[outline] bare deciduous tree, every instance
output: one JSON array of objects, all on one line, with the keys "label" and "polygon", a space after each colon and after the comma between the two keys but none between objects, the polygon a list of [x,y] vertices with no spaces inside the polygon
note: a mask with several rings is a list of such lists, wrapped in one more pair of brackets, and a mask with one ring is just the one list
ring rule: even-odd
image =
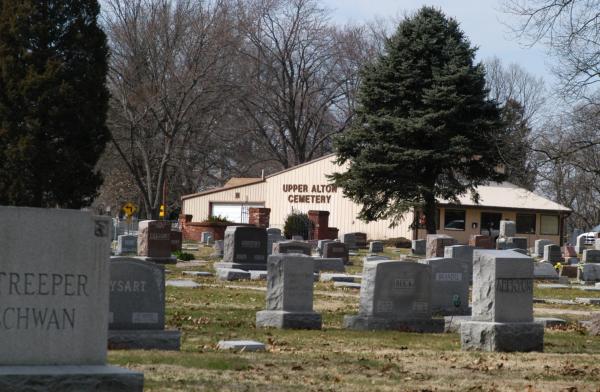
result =
[{"label": "bare deciduous tree", "polygon": [[314,0],[256,0],[246,3],[246,14],[239,24],[245,40],[240,52],[243,56],[244,72],[242,78],[244,93],[240,101],[245,115],[250,121],[248,125],[259,136],[259,140],[266,148],[266,153],[286,168],[312,159],[327,151],[331,136],[344,130],[350,122],[352,114],[350,97],[355,86],[353,79],[357,77],[355,67],[344,61],[344,43],[339,42],[339,38],[351,38],[351,32],[341,32],[329,25],[327,12]]},{"label": "bare deciduous tree", "polygon": [[529,44],[542,43],[548,46],[558,59],[560,64],[554,69],[562,83],[562,91],[567,95],[578,99],[583,98],[591,99],[590,91],[592,86],[600,81],[600,0],[506,0],[504,4],[504,11],[515,18],[516,23],[512,26],[515,32]]},{"label": "bare deciduous tree", "polygon": [[501,108],[502,117],[507,130],[497,142],[500,153],[507,171],[508,181],[531,190],[534,190],[537,171],[537,155],[530,150],[535,140],[535,125],[540,123],[542,109],[545,103],[545,89],[543,79],[535,77],[516,64],[503,65],[500,59],[495,57],[485,61],[486,75],[486,84],[489,91],[490,98],[496,101]]},{"label": "bare deciduous tree", "polygon": [[109,82],[112,98],[109,122],[114,147],[130,172],[139,191],[148,217],[157,217],[165,184],[179,166],[194,159],[194,154],[203,154],[204,149],[190,150],[189,145],[199,146],[206,142],[211,129],[218,120],[213,115],[215,110],[223,105],[222,98],[227,92],[225,80],[229,71],[228,53],[231,24],[222,22],[228,17],[226,3],[219,1],[208,3],[185,0],[105,0],[105,25],[111,48]]}]

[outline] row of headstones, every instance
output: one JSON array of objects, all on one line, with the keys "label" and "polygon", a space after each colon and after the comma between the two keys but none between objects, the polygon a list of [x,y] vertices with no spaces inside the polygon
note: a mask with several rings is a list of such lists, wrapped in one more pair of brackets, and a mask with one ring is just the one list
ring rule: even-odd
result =
[{"label": "row of headstones", "polygon": [[120,256],[133,254],[141,257],[148,261],[167,262],[173,262],[172,253],[173,252],[182,250],[182,232],[171,229],[171,224],[169,221],[149,220],[139,222],[138,235],[119,235],[115,254]]},{"label": "row of headstones", "polygon": [[[221,262],[216,264],[216,268],[225,269],[257,270],[266,269],[267,256],[271,255],[296,253],[311,256],[313,252],[313,246],[309,241],[287,240],[281,235],[281,231],[275,227],[267,229],[250,226],[229,226],[225,231],[225,237],[223,242],[215,245],[216,255],[223,258]],[[350,250],[353,246],[362,245],[362,239],[366,240],[364,233],[350,233],[343,236],[346,242],[335,240],[318,240],[317,245],[318,258],[323,261],[335,259],[341,259],[344,264],[349,263]],[[370,248],[374,253],[383,251],[383,243],[378,241],[371,241]]]},{"label": "row of headstones", "polygon": [[[396,261],[371,261],[364,264],[358,315],[344,316],[344,328],[359,330],[376,330],[387,329],[420,332],[442,332],[445,320],[433,318],[432,313],[468,314],[468,282],[465,264],[453,259],[426,259],[419,263]],[[531,257],[512,251],[476,250],[474,256],[474,278],[472,319],[461,323],[461,341],[463,349],[472,349],[492,351],[522,351],[543,350],[543,325],[533,322],[533,263]],[[266,309],[256,314],[256,326],[263,327],[319,329],[322,324],[321,315],[313,311],[313,259],[300,255],[274,255],[269,257]]]}]

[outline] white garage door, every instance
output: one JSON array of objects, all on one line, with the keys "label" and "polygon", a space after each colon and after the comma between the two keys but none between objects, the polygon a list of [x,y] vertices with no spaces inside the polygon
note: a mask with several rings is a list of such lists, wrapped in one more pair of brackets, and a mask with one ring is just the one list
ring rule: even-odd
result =
[{"label": "white garage door", "polygon": [[260,208],[264,206],[263,204],[245,204],[223,203],[212,203],[212,216],[220,216],[232,222],[239,223],[248,223],[248,209],[254,207],[258,207]]}]

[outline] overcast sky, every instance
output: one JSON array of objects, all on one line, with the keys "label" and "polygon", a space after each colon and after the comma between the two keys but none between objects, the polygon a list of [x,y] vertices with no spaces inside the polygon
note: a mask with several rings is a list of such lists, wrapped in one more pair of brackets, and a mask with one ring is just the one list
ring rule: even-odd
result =
[{"label": "overcast sky", "polygon": [[509,22],[509,16],[501,12],[501,0],[432,0],[428,1],[412,0],[321,0],[326,7],[333,10],[332,18],[334,22],[341,24],[352,22],[362,23],[372,19],[377,16],[384,17],[403,15],[406,11],[412,12],[424,5],[431,5],[439,8],[447,15],[457,20],[473,45],[479,46],[478,59],[482,60],[494,56],[499,57],[505,64],[512,63],[517,63],[534,75],[543,77],[548,85],[552,84],[552,76],[549,70],[549,66],[551,59],[547,56],[543,47],[524,48],[516,40],[512,38],[508,28],[503,23]]}]

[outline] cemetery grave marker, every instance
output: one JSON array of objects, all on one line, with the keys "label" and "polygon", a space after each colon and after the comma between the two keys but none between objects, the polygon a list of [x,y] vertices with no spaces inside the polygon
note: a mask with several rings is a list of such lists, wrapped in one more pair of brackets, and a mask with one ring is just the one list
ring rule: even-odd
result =
[{"label": "cemetery grave marker", "polygon": [[109,339],[109,349],[145,349],[180,350],[180,332],[175,330],[165,330],[165,274],[163,265],[125,257],[112,257],[110,263]]},{"label": "cemetery grave marker", "polygon": [[369,252],[374,253],[380,253],[384,251],[384,246],[383,242],[379,241],[371,241],[369,244]]},{"label": "cemetery grave marker", "polygon": [[133,254],[137,254],[137,235],[119,235],[117,242],[117,249],[115,253],[118,255]]},{"label": "cemetery grave marker", "polygon": [[543,351],[543,326],[533,321],[533,263],[531,258],[516,252],[497,250],[475,250],[474,255],[473,300],[472,321],[461,322],[461,346],[463,350],[506,351]]},{"label": "cemetery grave marker", "polygon": [[447,246],[457,245],[457,241],[452,237],[447,235],[441,234],[427,234],[427,239],[426,258],[439,257],[444,257],[444,248]]},{"label": "cemetery grave marker", "polygon": [[225,231],[224,248],[224,255],[221,263],[215,263],[215,268],[224,268],[248,270],[265,270],[267,258],[267,244],[268,240],[267,236],[266,229],[252,226],[228,226]]},{"label": "cemetery grave marker", "polygon": [[544,255],[544,247],[547,245],[551,245],[552,241],[544,239],[539,239],[534,242],[534,251],[533,256],[542,258]]},{"label": "cemetery grave marker", "polygon": [[171,256],[171,225],[169,221],[149,220],[139,222],[138,237],[138,255],[143,260],[161,263],[176,263],[176,258]]},{"label": "cemetery grave marker", "polygon": [[469,307],[469,272],[467,264],[463,261],[450,258],[430,258],[419,262],[430,266],[432,271],[431,286],[431,310],[433,314],[452,315],[466,315],[470,314]]},{"label": "cemetery grave marker", "polygon": [[551,244],[549,245],[545,245],[544,248],[544,255],[543,260],[553,265],[557,263],[562,261],[563,257],[562,258],[562,253],[560,247],[557,245]]},{"label": "cemetery grave marker", "polygon": [[287,329],[320,329],[322,324],[321,315],[313,311],[314,260],[310,257],[295,255],[280,254],[269,256],[268,263],[266,310],[256,312],[256,327],[273,327]]},{"label": "cemetery grave marker", "polygon": [[108,320],[108,292],[111,218],[94,216],[88,212],[72,210],[6,207],[0,207],[0,243],[2,250],[0,273],[0,294],[2,301],[0,331],[0,390],[34,389],[42,385],[47,390],[60,390],[61,386],[69,385],[78,390],[89,390],[89,384],[95,384],[99,390],[111,388],[116,391],[142,391],[144,374],[106,365]]},{"label": "cemetery grave marker", "polygon": [[347,244],[341,242],[335,241],[330,242],[325,242],[323,245],[323,258],[341,258],[345,264],[349,264],[349,249]]},{"label": "cemetery grave marker", "polygon": [[359,330],[378,330],[389,329],[419,332],[438,332],[443,331],[444,320],[431,319],[431,266],[410,262],[386,261],[372,261],[364,264],[363,270],[362,285],[360,291],[360,305],[358,315],[344,316],[344,328]]},{"label": "cemetery grave marker", "polygon": [[414,255],[425,255],[426,253],[426,240],[424,239],[419,239],[417,240],[412,240],[411,243],[411,253]]},{"label": "cemetery grave marker", "polygon": [[285,241],[281,241],[273,244],[273,250],[272,254],[280,254],[293,253],[302,254],[310,256],[312,252],[312,247],[309,243],[301,241],[293,240],[289,240]]}]

